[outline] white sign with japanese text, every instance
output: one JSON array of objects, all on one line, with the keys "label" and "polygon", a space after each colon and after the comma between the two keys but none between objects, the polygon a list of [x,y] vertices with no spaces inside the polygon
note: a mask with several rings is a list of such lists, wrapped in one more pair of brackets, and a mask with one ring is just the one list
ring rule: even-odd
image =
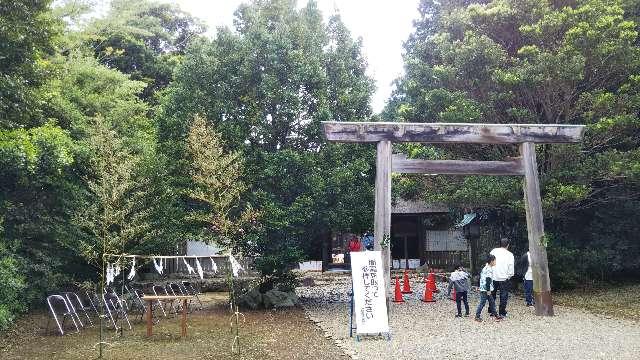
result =
[{"label": "white sign with japanese text", "polygon": [[356,334],[365,334],[388,333],[389,329],[385,295],[386,289],[383,270],[381,251],[363,251],[361,252],[351,252],[351,263],[354,298],[354,310],[356,322]]}]

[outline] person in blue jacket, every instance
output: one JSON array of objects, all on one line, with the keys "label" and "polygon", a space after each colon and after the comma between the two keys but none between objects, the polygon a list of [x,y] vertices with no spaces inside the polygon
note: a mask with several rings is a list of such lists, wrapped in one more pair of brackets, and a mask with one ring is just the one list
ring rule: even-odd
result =
[{"label": "person in blue jacket", "polygon": [[367,231],[362,237],[362,244],[364,245],[365,249],[370,251],[374,249],[374,238],[373,234],[369,231]]},{"label": "person in blue jacket", "polygon": [[496,264],[496,256],[489,254],[487,258],[486,264],[482,270],[480,276],[479,284],[480,298],[480,302],[478,305],[476,312],[475,321],[482,322],[481,313],[487,301],[489,302],[489,312],[494,316],[496,321],[502,320],[502,317],[496,313],[495,304],[495,299],[491,296],[491,292],[494,290],[493,281],[493,269]]}]

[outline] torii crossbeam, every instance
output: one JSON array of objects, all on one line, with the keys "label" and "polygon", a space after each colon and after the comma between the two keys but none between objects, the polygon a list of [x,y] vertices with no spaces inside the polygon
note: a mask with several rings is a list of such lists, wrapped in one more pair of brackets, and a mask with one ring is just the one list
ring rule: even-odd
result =
[{"label": "torii crossbeam", "polygon": [[[544,228],[535,149],[535,143],[577,143],[582,140],[585,129],[585,125],[511,124],[430,123],[363,122],[323,122],[325,136],[329,141],[351,143],[377,143],[374,233],[376,250],[383,250],[384,265],[386,269],[385,280],[388,288],[390,284],[390,248],[381,249],[381,240],[390,237],[391,223],[391,172],[466,175],[509,175],[524,176],[524,195],[529,246],[533,276],[536,315],[553,316],[553,311],[546,249],[541,242],[544,235]],[[397,155],[392,159],[392,142],[447,143],[506,144],[519,144],[521,157],[504,161],[416,160]]]}]

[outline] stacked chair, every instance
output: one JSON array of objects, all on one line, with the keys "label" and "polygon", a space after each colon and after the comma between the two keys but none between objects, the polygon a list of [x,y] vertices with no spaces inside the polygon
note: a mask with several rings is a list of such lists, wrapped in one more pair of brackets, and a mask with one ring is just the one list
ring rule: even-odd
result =
[{"label": "stacked chair", "polygon": [[[46,301],[52,315],[52,316],[56,323],[59,331],[61,335],[64,335],[64,325],[67,317],[70,317],[75,327],[76,331],[78,334],[80,330],[72,309],[72,308],[67,300],[64,296],[57,294],[48,296]],[[48,330],[49,326],[49,318],[48,320],[46,329]]]},{"label": "stacked chair", "polygon": [[[71,329],[78,333],[86,326],[93,326],[101,316],[106,320],[108,327],[112,327],[116,331],[127,328],[131,331],[132,327],[129,317],[129,313],[135,313],[140,315],[139,320],[143,321],[148,310],[145,302],[142,298],[145,294],[142,288],[137,288],[128,283],[122,287],[105,288],[103,294],[87,291],[82,293],[69,291],[51,295],[46,298],[51,317],[48,318],[46,329],[47,333],[52,318],[55,322],[60,335],[65,335],[66,330],[65,325],[70,318],[72,325]],[[196,290],[191,282],[187,281],[180,282],[169,282],[165,284],[151,284],[147,292],[156,296],[173,295],[194,296],[187,304],[187,312],[204,309],[200,297],[202,293]],[[159,315],[153,314],[154,322],[159,322],[161,317],[175,316],[183,309],[180,301],[171,301],[165,302],[157,301],[152,303],[151,311]],[[120,296],[116,289],[124,290]]]},{"label": "stacked chair", "polygon": [[[64,292],[48,296],[46,300],[51,316],[47,322],[46,331],[49,331],[49,323],[52,317],[56,324],[60,335],[65,335],[65,325],[67,318],[70,318],[77,333],[86,326],[94,326],[94,321],[90,315],[95,314],[96,318],[100,318],[100,306],[104,306],[104,317],[108,322],[108,326],[112,326],[117,331],[126,322],[130,330],[132,328],[127,315],[127,306],[125,301],[121,300],[117,294],[113,289],[105,288],[105,292],[100,297],[95,293],[87,291],[83,297],[76,292]],[[84,317],[86,322],[83,322]]]}]

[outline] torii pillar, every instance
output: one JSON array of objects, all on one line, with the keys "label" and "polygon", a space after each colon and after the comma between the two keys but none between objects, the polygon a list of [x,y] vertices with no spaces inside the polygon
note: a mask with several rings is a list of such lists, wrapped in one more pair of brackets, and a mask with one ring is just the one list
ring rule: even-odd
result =
[{"label": "torii pillar", "polygon": [[[524,176],[524,194],[531,265],[533,274],[536,315],[553,316],[553,311],[546,249],[542,242],[544,235],[543,217],[535,151],[535,143],[577,143],[583,138],[585,126],[579,125],[446,123],[346,122],[323,122],[325,135],[329,141],[355,143],[377,143],[374,233],[376,250],[382,250],[388,296],[391,287],[390,274],[391,172],[410,173],[467,175],[515,175]],[[396,161],[392,160],[392,142],[452,143],[499,144],[519,144],[521,158],[499,161],[424,160],[400,158]]]},{"label": "torii pillar", "polygon": [[[392,146],[391,142],[387,140],[377,142],[376,174],[375,187],[374,231],[374,250],[382,251],[383,269],[389,269],[385,274],[385,281],[388,291],[391,287],[390,270],[390,266],[391,207],[391,190],[392,160]],[[383,242],[387,242],[385,246],[381,247]]]}]

